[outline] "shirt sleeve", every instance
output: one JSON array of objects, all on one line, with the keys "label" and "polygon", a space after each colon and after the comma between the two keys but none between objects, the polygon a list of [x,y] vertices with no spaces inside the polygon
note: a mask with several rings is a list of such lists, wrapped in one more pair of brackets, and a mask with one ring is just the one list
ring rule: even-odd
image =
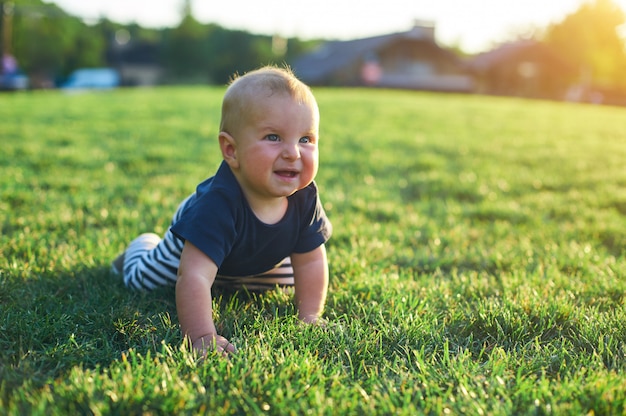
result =
[{"label": "shirt sleeve", "polygon": [[230,251],[237,237],[236,220],[226,196],[220,193],[213,193],[210,198],[199,198],[184,212],[179,220],[170,228],[174,235],[184,241],[188,241],[209,257],[219,268]]}]

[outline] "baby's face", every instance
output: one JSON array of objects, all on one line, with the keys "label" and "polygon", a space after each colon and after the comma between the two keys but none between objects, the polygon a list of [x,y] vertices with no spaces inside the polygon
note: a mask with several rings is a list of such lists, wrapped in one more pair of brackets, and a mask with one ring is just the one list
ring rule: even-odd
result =
[{"label": "baby's face", "polygon": [[318,138],[319,113],[315,103],[299,103],[288,94],[275,94],[270,97],[261,99],[254,105],[255,110],[248,114],[244,123],[232,133],[237,145],[237,158],[239,165],[236,174],[247,197],[259,198],[263,199],[267,198],[286,197],[309,185],[315,177],[318,169]]}]

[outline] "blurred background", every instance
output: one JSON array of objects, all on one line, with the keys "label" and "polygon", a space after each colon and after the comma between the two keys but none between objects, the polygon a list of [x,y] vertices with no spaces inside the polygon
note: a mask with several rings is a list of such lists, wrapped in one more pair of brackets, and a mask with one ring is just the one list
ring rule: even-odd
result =
[{"label": "blurred background", "polygon": [[373,87],[500,95],[618,105],[626,105],[626,0],[570,0],[538,1],[488,0],[473,2],[458,0],[424,1],[388,0],[384,2],[320,0],[295,4],[285,0],[223,2],[219,3],[199,0],[61,0],[55,1],[29,0],[0,1],[0,43],[2,54],[0,89],[4,91],[61,88],[65,89],[106,88],[184,84],[225,85],[234,72],[242,73],[265,64],[290,65],[301,79],[311,85]]}]

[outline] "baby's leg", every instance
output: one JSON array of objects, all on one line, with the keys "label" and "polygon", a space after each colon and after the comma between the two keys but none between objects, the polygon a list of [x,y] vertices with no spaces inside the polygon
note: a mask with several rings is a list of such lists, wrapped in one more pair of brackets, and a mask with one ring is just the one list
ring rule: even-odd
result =
[{"label": "baby's leg", "polygon": [[[142,234],[130,243],[123,256],[123,277],[125,285],[131,288],[141,290],[151,290],[159,287],[175,285],[182,249],[184,243],[175,237],[169,228],[163,239],[152,233]],[[172,220],[172,224],[177,221],[190,199],[188,198],[180,204]]]},{"label": "baby's leg", "polygon": [[174,237],[172,233],[168,230],[164,239],[153,233],[142,234],[130,243],[124,255],[123,277],[125,285],[131,288],[141,290],[149,290],[165,286],[173,286],[176,282],[182,243]]}]

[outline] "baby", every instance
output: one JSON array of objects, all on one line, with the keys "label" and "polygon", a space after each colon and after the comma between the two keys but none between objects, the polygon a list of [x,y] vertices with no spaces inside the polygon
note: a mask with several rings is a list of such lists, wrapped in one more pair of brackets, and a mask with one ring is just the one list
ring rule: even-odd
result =
[{"label": "baby", "polygon": [[319,112],[313,93],[286,68],[265,67],[236,78],[229,86],[223,99],[219,138],[219,144],[223,160],[215,175],[198,185],[196,192],[181,203],[163,239],[154,234],[143,234],[131,242],[125,252],[113,262],[113,270],[122,276],[127,287],[143,290],[169,285],[176,285],[176,305],[182,333],[202,356],[213,349],[224,354],[235,353],[236,347],[218,333],[213,319],[211,289],[215,285],[256,290],[293,285],[299,320],[313,324],[320,318],[326,299],[328,284],[328,268],[325,245],[331,234],[332,227],[323,209],[314,179],[318,170]]}]

